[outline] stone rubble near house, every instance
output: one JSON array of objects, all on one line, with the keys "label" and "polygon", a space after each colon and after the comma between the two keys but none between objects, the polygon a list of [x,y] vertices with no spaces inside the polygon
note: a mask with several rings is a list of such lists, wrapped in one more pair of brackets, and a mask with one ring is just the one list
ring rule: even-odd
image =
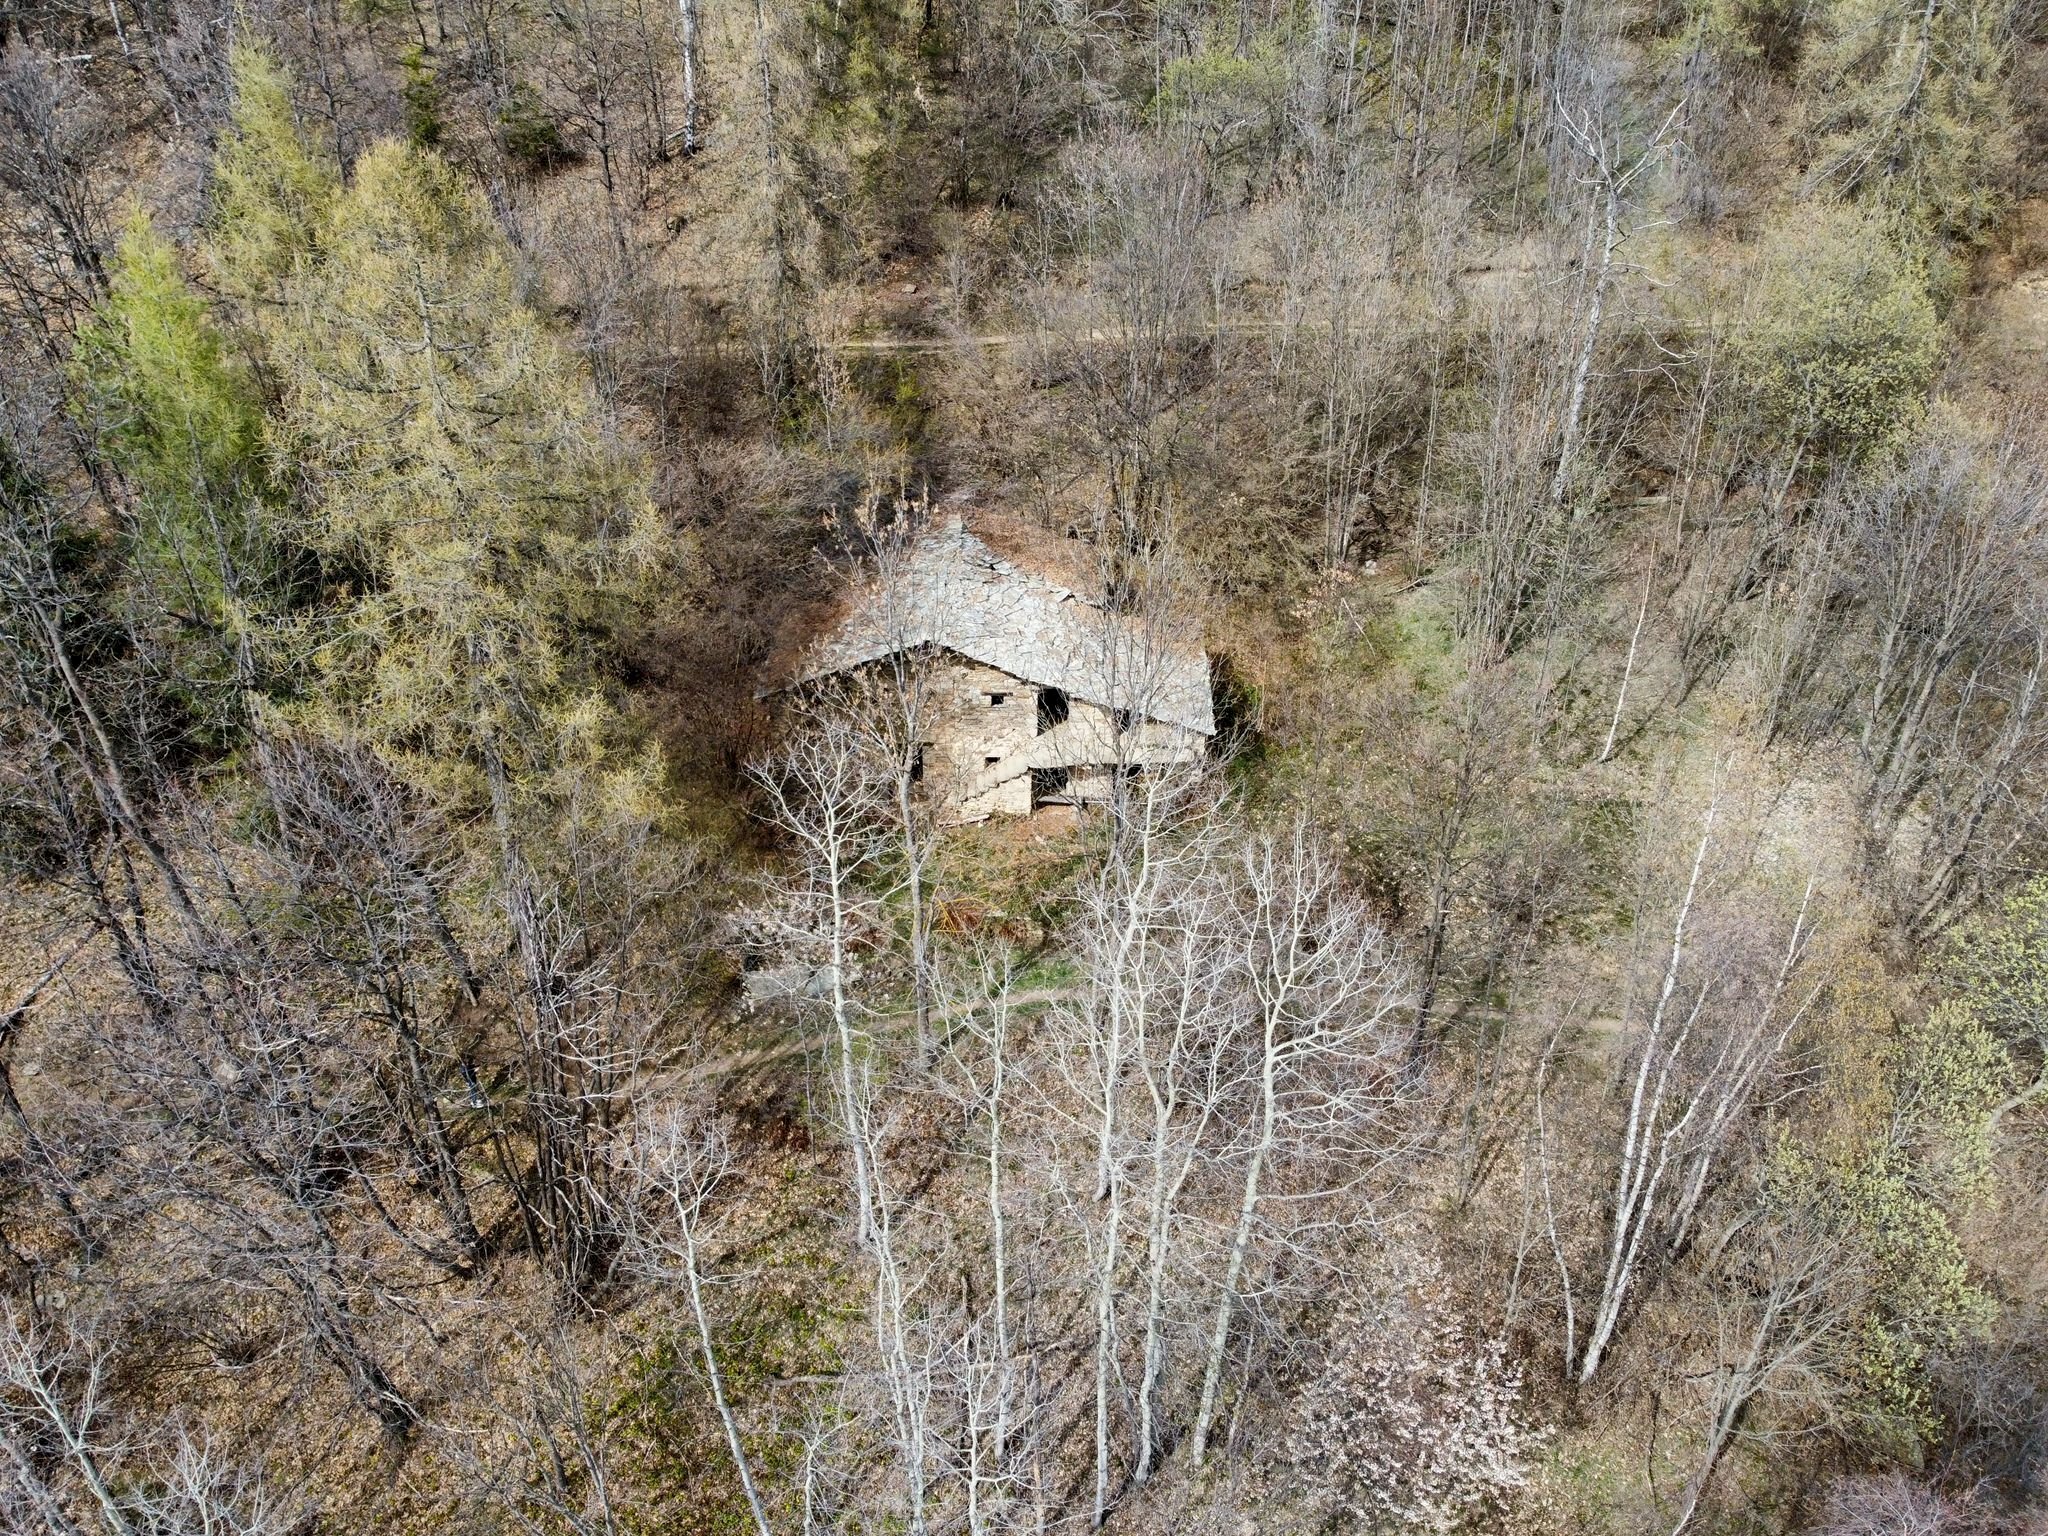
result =
[{"label": "stone rubble near house", "polygon": [[777,1002],[818,1001],[830,993],[834,969],[830,965],[816,966],[802,962],[790,962],[775,966],[743,971],[741,985],[741,1012],[748,1013]]}]

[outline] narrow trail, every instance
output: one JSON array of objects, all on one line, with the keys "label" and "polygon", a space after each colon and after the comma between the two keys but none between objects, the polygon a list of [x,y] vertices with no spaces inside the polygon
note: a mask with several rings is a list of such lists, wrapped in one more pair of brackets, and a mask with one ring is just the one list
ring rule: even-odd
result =
[{"label": "narrow trail", "polygon": [[[676,1074],[677,1080],[687,1082],[713,1081],[790,1058],[828,1049],[834,1039],[829,1031],[819,1031],[693,1063]],[[1077,985],[1039,987],[1011,995],[1007,1004],[1013,1010],[1040,1007],[1081,995],[1085,989]],[[866,1015],[866,1024],[904,1023],[916,1018],[913,1009]],[[974,1012],[977,1003],[933,1010],[933,1023],[943,1023]]]},{"label": "narrow trail", "polygon": [[[1152,327],[1106,326],[1070,331],[1044,328],[967,334],[902,334],[858,336],[822,343],[828,350],[841,354],[935,353],[973,348],[992,350],[1036,344],[1084,345],[1127,341],[1136,336],[1155,343],[1192,342],[1226,335],[1239,336],[1287,332],[1305,336],[1330,329],[1330,323],[1303,316],[1289,320],[1257,317],[1217,318],[1164,331]],[[1543,269],[1527,260],[1470,264],[1457,270],[1462,296],[1471,302],[1468,314],[1448,327],[1452,333],[1467,336],[1486,334],[1491,323],[1486,301],[1515,279],[1530,277]],[[1666,316],[1661,334],[1676,338],[1727,326],[1729,316],[1715,316],[1686,320]],[[878,318],[885,327],[931,323],[923,300],[916,303],[888,306],[893,312]],[[1401,293],[1400,283],[1385,284],[1390,298]]]},{"label": "narrow trail", "polygon": [[[1233,320],[1161,334],[1127,327],[1096,328],[1084,333],[1008,332],[945,335],[858,337],[819,343],[824,349],[840,354],[938,353],[971,349],[996,350],[1033,343],[1071,346],[1121,342],[1136,336],[1159,344],[1197,342],[1223,336],[1266,334],[1284,330],[1296,335],[1310,335],[1329,330],[1328,324],[1266,320]],[[1677,340],[1719,329],[1725,331],[1739,328],[1723,321],[1667,319],[1654,333],[1665,340]],[[1447,334],[1463,338],[1482,337],[1490,333],[1490,322],[1481,315],[1444,327]]]},{"label": "narrow trail", "polygon": [[[1055,340],[1051,332],[986,332],[969,335],[862,337],[830,342],[830,350],[842,353],[940,352],[970,347],[996,349]],[[1198,340],[1221,334],[1250,334],[1278,329],[1280,321],[1236,320],[1185,330],[1156,338],[1165,342]],[[1061,334],[1055,339],[1066,344],[1119,342],[1130,339],[1134,332],[1132,327],[1093,328],[1084,334]]]}]

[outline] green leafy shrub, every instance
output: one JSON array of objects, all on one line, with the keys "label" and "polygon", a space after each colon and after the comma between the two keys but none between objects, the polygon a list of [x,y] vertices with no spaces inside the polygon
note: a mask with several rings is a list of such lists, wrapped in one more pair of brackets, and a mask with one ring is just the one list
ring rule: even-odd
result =
[{"label": "green leafy shrub", "polygon": [[1837,983],[1818,1136],[1783,1139],[1773,1151],[1767,1182],[1811,1203],[1826,1225],[1848,1240],[1865,1287],[1837,1367],[1846,1378],[1858,1439],[1883,1453],[1910,1458],[1942,1430],[1927,1382],[1930,1359],[1985,1329],[1996,1309],[1964,1251],[1958,1219],[1988,1197],[1990,1132],[1995,1106],[2010,1087],[2012,1061],[2000,1042],[1967,1007],[1948,999],[1923,1012],[1899,1012],[1874,967],[1847,975]]},{"label": "green leafy shrub", "polygon": [[558,121],[547,109],[538,92],[530,85],[523,82],[514,86],[506,101],[498,108],[497,121],[501,141],[507,154],[531,169],[546,170],[570,157],[570,151]]},{"label": "green leafy shrub", "polygon": [[424,48],[414,47],[406,52],[402,60],[404,75],[402,94],[407,139],[416,146],[428,149],[438,145],[444,132],[443,102],[436,73]]},{"label": "green leafy shrub", "polygon": [[1922,416],[1939,355],[1942,329],[1929,288],[1925,261],[1898,235],[1894,222],[1882,215],[1811,204],[1797,209],[1767,235],[1752,298],[1734,346],[1736,366],[1750,397],[1772,429],[1829,457],[1859,459],[1895,446]]}]

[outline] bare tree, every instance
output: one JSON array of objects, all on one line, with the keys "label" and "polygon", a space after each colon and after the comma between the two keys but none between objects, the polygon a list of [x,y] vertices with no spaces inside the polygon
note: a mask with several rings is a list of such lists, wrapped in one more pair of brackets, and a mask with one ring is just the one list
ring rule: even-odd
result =
[{"label": "bare tree", "polygon": [[483,1001],[484,982],[455,928],[448,888],[455,876],[450,834],[365,751],[298,737],[272,739],[266,732],[254,756],[277,820],[266,871],[272,891],[300,917],[309,968],[362,996],[364,1016],[381,1022],[389,1042],[370,1075],[378,1085],[389,1084],[394,1126],[446,1216],[453,1268],[473,1270],[483,1249],[461,1160],[462,1148],[443,1107],[467,1059],[462,1039],[477,1029],[470,1017]]},{"label": "bare tree", "polygon": [[1503,657],[1542,633],[1583,579],[1590,528],[1551,495],[1559,421],[1564,417],[1569,386],[1555,349],[1555,330],[1562,320],[1540,294],[1502,294],[1486,319],[1477,406],[1483,417],[1453,445],[1469,484],[1440,530],[1453,552],[1470,556],[1474,569],[1455,611],[1460,636],[1488,660]]},{"label": "bare tree", "polygon": [[792,937],[818,958],[830,1019],[836,1111],[853,1163],[857,1242],[869,1246],[875,1235],[874,1177],[867,1140],[853,1129],[857,1087],[866,1038],[853,988],[853,940],[870,898],[862,887],[880,853],[884,787],[853,725],[842,713],[826,710],[814,717],[777,753],[752,771],[767,795],[774,822],[794,841],[801,861],[801,876],[788,894],[795,912]]},{"label": "bare tree", "polygon": [[1255,1241],[1270,1202],[1300,1205],[1334,1188],[1362,1185],[1406,1140],[1390,1113],[1406,1097],[1397,1068],[1405,1041],[1395,1022],[1410,1000],[1406,975],[1386,937],[1358,900],[1343,890],[1335,862],[1298,819],[1286,834],[1251,838],[1236,861],[1240,892],[1231,928],[1252,1013],[1241,1077],[1245,1085],[1245,1126],[1234,1151],[1241,1178],[1206,1346],[1199,1403],[1190,1435],[1190,1456],[1199,1466],[1209,1446],[1237,1315],[1253,1275]]},{"label": "bare tree", "polygon": [[1155,960],[1160,972],[1152,1006],[1138,1011],[1133,1028],[1132,1071],[1144,1087],[1131,1135],[1144,1220],[1143,1297],[1133,1483],[1146,1484],[1163,1447],[1169,1345],[1176,1288],[1189,1280],[1180,1230],[1191,1218],[1182,1201],[1218,1145],[1218,1120],[1231,1113],[1235,1045],[1246,1018],[1228,946],[1228,885],[1212,871],[1199,869],[1171,892],[1156,943]]},{"label": "bare tree", "polygon": [[687,156],[695,154],[699,148],[701,113],[700,86],[700,29],[699,0],[677,0],[679,29],[678,46],[682,74],[683,116],[680,132],[682,152]]},{"label": "bare tree", "polygon": [[1765,972],[1723,933],[1721,944],[1699,945],[1696,928],[1723,793],[1718,782],[1706,809],[1654,985],[1654,997],[1631,1045],[1614,1187],[1603,1216],[1605,1258],[1583,1347],[1576,1356],[1575,1373],[1582,1385],[1598,1373],[1643,1271],[1682,1252],[1692,1238],[1696,1216],[1732,1137],[1773,1072],[1787,1041],[1820,989],[1817,982],[1798,989],[1793,984],[1813,935],[1809,912],[1815,888],[1809,881],[1773,969]]},{"label": "bare tree", "polygon": [[[107,1351],[73,1339],[54,1341],[36,1321],[19,1313],[12,1302],[0,1303],[0,1380],[22,1404],[8,1403],[3,1423],[17,1461],[26,1473],[33,1463],[27,1448],[30,1433],[50,1436],[95,1510],[113,1536],[133,1536],[137,1526],[115,1490],[113,1472],[107,1463],[113,1445],[108,1426],[102,1423]],[[67,1383],[65,1366],[78,1366]]]},{"label": "bare tree", "polygon": [[1937,1490],[1919,1485],[1899,1471],[1841,1478],[1830,1489],[1818,1521],[1809,1528],[1809,1536],[1962,1536],[1981,1528],[1972,1499],[1955,1500]]},{"label": "bare tree", "polygon": [[737,1174],[737,1160],[724,1126],[698,1112],[677,1108],[642,1115],[627,1155],[633,1161],[629,1194],[638,1219],[632,1226],[631,1266],[645,1277],[681,1283],[695,1331],[706,1383],[758,1536],[773,1536],[725,1382],[707,1296],[712,1280],[707,1245],[718,1240],[714,1203]]},{"label": "bare tree", "polygon": [[244,953],[220,992],[211,994],[189,975],[173,974],[175,1005],[162,1016],[110,1022],[97,1041],[128,1125],[125,1153],[134,1177],[121,1202],[126,1220],[151,1224],[163,1261],[146,1284],[176,1299],[189,1326],[204,1327],[211,1305],[252,1298],[283,1307],[298,1320],[297,1344],[337,1373],[355,1402],[393,1438],[410,1434],[418,1414],[365,1325],[368,1306],[401,1303],[401,1266],[376,1253],[348,1228],[356,1202],[408,1252],[432,1257],[378,1189],[381,1128],[369,1100],[318,1015],[254,1003],[264,991],[289,994],[280,975],[250,966]]},{"label": "bare tree", "polygon": [[59,339],[107,289],[105,254],[112,239],[112,217],[96,162],[110,135],[101,107],[82,90],[77,60],[62,61],[15,35],[0,50],[0,220],[4,220],[5,238],[0,240],[0,282],[16,318],[56,357]]},{"label": "bare tree", "polygon": [[267,1536],[295,1528],[296,1515],[268,1498],[259,1477],[182,1424],[167,1423],[152,1431],[115,1423],[106,1399],[112,1352],[104,1343],[68,1324],[58,1329],[0,1300],[0,1447],[24,1504],[53,1536],[79,1536],[90,1522],[114,1536],[193,1532],[213,1536]]},{"label": "bare tree", "polygon": [[[1141,1039],[1165,1025],[1147,1022],[1166,979],[1161,962],[1180,893],[1199,884],[1199,871],[1212,864],[1219,823],[1215,802],[1184,772],[1124,777],[1111,808],[1108,847],[1099,866],[1081,889],[1075,938],[1088,984],[1077,1006],[1056,1006],[1052,1020],[1053,1070],[1059,1075],[1055,1114],[1071,1117],[1078,1143],[1087,1147],[1087,1168],[1079,1169],[1074,1214],[1088,1248],[1093,1340],[1094,1424],[1094,1518],[1098,1526],[1111,1508],[1114,1461],[1112,1406],[1120,1364],[1119,1296],[1130,1199],[1131,1114],[1144,1112],[1131,1101],[1133,1061]],[[1148,1414],[1158,1385],[1144,1395]]]},{"label": "bare tree", "polygon": [[584,766],[555,780],[549,800],[536,801],[516,788],[496,724],[485,724],[482,755],[496,856],[492,897],[509,944],[505,1018],[513,1054],[512,1120],[531,1150],[531,1169],[512,1183],[528,1242],[547,1259],[558,1284],[573,1294],[603,1279],[615,1240],[608,1142],[630,1110],[631,1092],[665,1012],[664,993],[681,979],[676,964],[690,949],[674,930],[652,937],[682,916],[687,894],[704,876],[685,843],[666,834],[645,806],[599,814],[606,795]]},{"label": "bare tree", "polygon": [[557,47],[548,50],[548,65],[559,81],[556,95],[567,105],[566,120],[594,155],[615,255],[622,265],[629,265],[634,253],[626,222],[625,203],[640,199],[627,183],[660,148],[658,137],[651,145],[634,118],[635,89],[646,79],[645,42],[621,7],[598,0],[572,0],[553,9],[559,32]]},{"label": "bare tree", "polygon": [[964,1366],[972,1411],[967,1429],[970,1502],[980,1511],[987,1465],[998,1479],[1011,1459],[1011,1425],[1020,1386],[1015,1379],[1018,1350],[1012,1319],[1010,1208],[1013,1200],[1010,1160],[1017,1155],[1011,1139],[1017,1093],[1011,961],[1007,952],[977,951],[967,979],[974,992],[964,998],[948,996],[947,1013],[959,1019],[949,1056],[958,1081],[953,1085],[970,1120],[982,1124],[979,1160],[989,1269],[987,1326],[970,1328]]},{"label": "bare tree", "polygon": [[1553,505],[1563,503],[1573,488],[1590,384],[1620,247],[1633,232],[1628,221],[1640,185],[1660,162],[1679,109],[1675,107],[1657,129],[1636,145],[1621,118],[1620,94],[1599,63],[1589,64],[1587,86],[1578,101],[1560,100],[1552,107],[1561,135],[1585,165],[1582,182],[1589,194],[1587,229],[1578,265],[1581,287],[1578,318],[1580,327],[1556,448],[1556,467],[1548,492]]},{"label": "bare tree", "polygon": [[1418,398],[1429,387],[1420,351],[1434,360],[1455,298],[1440,263],[1433,263],[1423,283],[1405,284],[1389,262],[1381,227],[1392,213],[1376,196],[1384,188],[1353,166],[1341,182],[1326,190],[1312,185],[1288,211],[1283,250],[1285,287],[1267,344],[1271,386],[1290,401],[1295,452],[1283,466],[1320,513],[1323,561],[1334,568],[1350,561],[1361,532],[1389,521],[1400,478],[1399,459],[1433,415]]},{"label": "bare tree", "polygon": [[38,1001],[91,939],[91,932],[74,937],[43,971],[0,1015],[0,1105],[19,1136],[38,1181],[65,1216],[82,1258],[89,1261],[98,1253],[99,1241],[86,1217],[77,1180],[37,1128],[20,1100],[13,1076],[13,1049],[22,1028]]},{"label": "bare tree", "polygon": [[436,1425],[436,1447],[468,1480],[483,1505],[531,1536],[622,1536],[626,1529],[614,1464],[616,1451],[607,1423],[593,1401],[600,1366],[587,1345],[557,1325],[537,1330],[515,1329],[509,1343],[514,1364],[487,1403],[495,1433],[462,1425]]},{"label": "bare tree", "polygon": [[408,1432],[416,1414],[363,1334],[357,1311],[376,1266],[344,1238],[343,1210],[360,1197],[382,1227],[412,1252],[427,1251],[379,1188],[385,1133],[327,1000],[308,990],[305,957],[267,927],[229,816],[185,796],[171,779],[156,701],[124,670],[95,655],[98,624],[57,556],[73,536],[55,507],[34,485],[11,474],[0,481],[0,684],[8,689],[9,722],[30,731],[44,756],[34,779],[40,825],[61,851],[68,892],[107,941],[130,1004],[83,1011],[78,1035],[106,1066],[93,1083],[94,1112],[134,1174],[109,1197],[126,1219],[148,1223],[175,1260],[152,1270],[145,1283],[222,1293],[261,1292],[302,1319],[304,1344],[342,1375],[356,1401],[395,1436]]},{"label": "bare tree", "polygon": [[[1838,503],[1839,547],[1850,562],[1845,574],[1863,603],[1871,629],[1852,683],[1857,745],[1867,764],[1866,835],[1874,857],[1890,865],[1906,923],[1924,933],[1999,878],[2010,854],[2035,828],[2026,787],[2040,771],[2048,730],[2048,474],[2030,430],[2011,428],[1988,443],[1973,442],[1958,428],[1918,443],[1900,469]],[[1912,815],[1924,819],[1907,858],[1892,840]]]},{"label": "bare tree", "polygon": [[871,1287],[868,1318],[890,1433],[888,1439],[899,1476],[905,1528],[914,1536],[924,1536],[929,1529],[942,1465],[939,1458],[940,1393],[947,1350],[945,1315],[933,1293],[934,1274],[927,1258],[917,1250],[909,1203],[894,1188],[880,1152],[894,1117],[880,1099],[874,1057],[862,1060],[855,1085],[852,1120],[853,1136],[866,1147],[869,1166],[875,1170],[873,1230],[869,1253]]},{"label": "bare tree", "polygon": [[1700,1464],[1686,1482],[1671,1533],[1678,1536],[1695,1522],[1715,1471],[1727,1450],[1741,1438],[1761,1436],[1752,1423],[1756,1411],[1771,1403],[1825,1415],[1842,1389],[1837,1357],[1867,1292],[1857,1252],[1818,1210],[1794,1204],[1748,1234],[1739,1246],[1716,1257],[1726,1266],[1728,1283],[1713,1287],[1714,1361],[1706,1375],[1709,1422]]},{"label": "bare tree", "polygon": [[[1201,232],[1213,197],[1201,158],[1182,147],[1159,149],[1121,132],[1071,154],[1070,174],[1047,222],[1046,278],[1039,306],[1040,375],[1067,382],[1065,428],[1101,471],[1105,494],[1093,533],[1104,548],[1135,557],[1157,538],[1191,426],[1180,409],[1210,377],[1197,352],[1206,288]],[[1053,262],[1073,260],[1088,282],[1078,295],[1056,279]]]},{"label": "bare tree", "polygon": [[[931,1056],[931,901],[926,885],[936,836],[929,811],[917,787],[923,772],[923,755],[937,718],[938,654],[922,640],[931,612],[949,607],[965,596],[946,589],[954,567],[944,564],[941,585],[913,576],[912,563],[930,511],[928,506],[900,506],[896,517],[871,535],[875,568],[875,616],[879,637],[890,649],[863,677],[857,717],[874,756],[885,765],[894,809],[900,882],[906,902],[917,1045],[921,1059]],[[870,507],[880,499],[870,492]]]}]

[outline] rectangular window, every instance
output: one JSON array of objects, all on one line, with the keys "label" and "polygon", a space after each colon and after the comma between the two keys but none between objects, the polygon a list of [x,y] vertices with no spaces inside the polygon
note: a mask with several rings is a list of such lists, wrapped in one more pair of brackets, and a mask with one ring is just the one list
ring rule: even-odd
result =
[{"label": "rectangular window", "polygon": [[1061,689],[1047,687],[1039,690],[1036,703],[1037,733],[1043,734],[1063,723],[1069,718],[1070,708],[1068,697]]},{"label": "rectangular window", "polygon": [[1008,695],[1002,692],[991,692],[989,698],[991,707],[999,707],[1006,702]]},{"label": "rectangular window", "polygon": [[984,757],[984,768],[996,766],[1001,760],[1000,755],[990,755]]},{"label": "rectangular window", "polygon": [[1034,804],[1039,803],[1056,796],[1064,797],[1068,791],[1069,781],[1069,769],[1065,767],[1031,769],[1030,774]]}]

